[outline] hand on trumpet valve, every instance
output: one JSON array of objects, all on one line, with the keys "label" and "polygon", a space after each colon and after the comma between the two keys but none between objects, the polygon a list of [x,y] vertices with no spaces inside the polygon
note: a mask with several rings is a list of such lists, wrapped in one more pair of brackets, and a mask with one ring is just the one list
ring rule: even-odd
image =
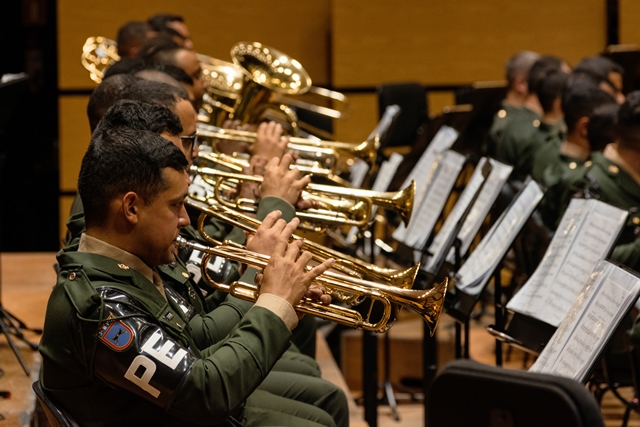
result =
[{"label": "hand on trumpet valve", "polygon": [[263,122],[258,126],[255,143],[250,147],[250,151],[253,157],[261,157],[268,160],[274,157],[282,158],[282,157],[288,150],[289,137],[282,137],[283,130],[282,125],[273,121],[268,122]]},{"label": "hand on trumpet valve", "polygon": [[313,255],[307,251],[300,252],[300,247],[294,242],[288,244],[279,240],[260,279],[260,294],[267,293],[276,295],[286,300],[294,307],[299,304],[303,297],[318,298],[321,302],[327,300],[322,288],[309,289],[312,282],[333,265],[335,261],[331,258],[309,269],[307,267]]},{"label": "hand on trumpet valve", "polygon": [[292,155],[286,154],[281,159],[274,157],[266,164],[264,178],[260,188],[261,197],[274,196],[283,199],[295,207],[301,198],[302,190],[311,182],[311,178],[307,176],[300,178],[300,171],[296,168],[290,168],[293,161]]},{"label": "hand on trumpet valve", "polygon": [[[294,218],[288,223],[284,220],[280,218],[281,212],[277,210],[269,213],[262,222],[255,233],[248,234],[246,246],[248,250],[254,252],[269,256],[271,256],[275,248],[279,242],[288,242],[300,222],[298,218]],[[304,243],[301,241],[295,241],[299,247]]]}]

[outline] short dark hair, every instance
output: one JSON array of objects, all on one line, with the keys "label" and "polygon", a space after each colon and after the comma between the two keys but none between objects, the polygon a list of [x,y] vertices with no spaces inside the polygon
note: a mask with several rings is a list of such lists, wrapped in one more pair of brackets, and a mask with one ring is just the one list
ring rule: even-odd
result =
[{"label": "short dark hair", "polygon": [[118,30],[116,38],[118,54],[122,57],[126,57],[131,56],[131,49],[137,47],[143,46],[148,38],[151,28],[146,22],[140,21],[129,21],[122,25]]},{"label": "short dark hair", "polygon": [[87,114],[92,133],[105,113],[113,104],[116,100],[120,98],[121,93],[130,85],[139,79],[132,75],[126,74],[117,74],[104,79],[93,91],[89,99],[87,107]]},{"label": "short dark hair", "polygon": [[169,185],[164,181],[163,170],[168,167],[178,171],[184,171],[187,167],[187,159],[179,148],[167,140],[152,132],[122,127],[103,129],[93,134],[91,141],[82,161],[78,182],[78,190],[83,203],[87,226],[104,224],[108,217],[109,205],[113,200],[129,191],[134,191],[142,197],[145,203],[151,203]]},{"label": "short dark hair", "polygon": [[550,73],[560,71],[564,62],[561,58],[551,55],[544,55],[534,62],[529,71],[527,82],[528,82],[528,88],[530,93],[538,94],[540,90],[540,85],[544,78]]},{"label": "short dark hair", "polygon": [[167,108],[158,104],[147,103],[139,100],[125,99],[117,100],[105,113],[96,130],[98,132],[108,128],[125,127],[134,129],[150,131],[159,134],[166,132],[172,135],[180,135],[183,129],[178,116]]},{"label": "short dark hair", "polygon": [[568,132],[572,132],[580,118],[585,117],[590,117],[596,107],[609,103],[616,103],[615,97],[601,89],[594,81],[588,78],[574,78],[569,79],[569,80],[564,92],[562,100],[562,106],[564,117]]},{"label": "short dark hair", "polygon": [[625,101],[620,107],[618,114],[618,144],[624,147],[640,151],[640,89],[632,92],[627,96]]},{"label": "short dark hair", "polygon": [[188,96],[184,88],[157,81],[144,79],[137,79],[122,91],[120,95],[120,99],[132,99],[163,106],[174,112],[177,102],[182,99],[188,100]]},{"label": "short dark hair", "polygon": [[559,71],[552,71],[543,78],[539,85],[538,96],[541,106],[544,112],[551,112],[555,99],[561,99],[565,86],[570,75],[562,71],[558,70]]},{"label": "short dark hair", "polygon": [[163,73],[171,77],[177,81],[177,82],[186,84],[190,86],[194,84],[192,77],[187,74],[183,69],[175,65],[167,63],[159,62],[143,62],[133,69],[132,72],[137,75],[141,72],[150,70],[154,71],[158,71]]},{"label": "short dark hair", "polygon": [[584,73],[594,78],[599,82],[605,82],[613,87],[608,74],[613,72],[624,76],[624,68],[619,64],[608,58],[601,56],[591,56],[582,59],[574,68],[574,73]]},{"label": "short dark hair", "polygon": [[147,23],[151,28],[152,30],[160,32],[167,28],[168,28],[168,23],[177,21],[180,22],[184,22],[184,18],[180,15],[168,13],[158,13],[148,18]]},{"label": "short dark hair", "polygon": [[587,130],[589,143],[592,151],[602,151],[607,144],[615,142],[617,138],[617,116],[620,106],[616,103],[606,103],[595,108],[590,116]]},{"label": "short dark hair", "polygon": [[158,62],[167,63],[173,65],[178,65],[175,58],[176,52],[184,48],[175,42],[170,36],[160,34],[162,35],[150,39],[141,47],[137,57],[146,62]]},{"label": "short dark hair", "polygon": [[139,58],[123,57],[118,61],[107,67],[103,74],[103,79],[110,77],[117,74],[129,74],[133,72],[136,68],[142,65],[143,60]]}]

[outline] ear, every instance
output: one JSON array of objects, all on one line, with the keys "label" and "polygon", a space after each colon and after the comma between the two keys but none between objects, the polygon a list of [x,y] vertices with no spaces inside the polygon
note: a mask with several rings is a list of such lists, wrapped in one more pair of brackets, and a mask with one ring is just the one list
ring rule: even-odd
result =
[{"label": "ear", "polygon": [[579,136],[585,139],[589,138],[588,137],[588,125],[590,120],[588,116],[584,116],[579,119],[578,120],[576,124],[576,131],[578,132]]},{"label": "ear", "polygon": [[122,201],[122,208],[125,218],[131,223],[135,225],[138,221],[139,206],[142,201],[140,197],[134,192],[128,192],[123,196]]}]

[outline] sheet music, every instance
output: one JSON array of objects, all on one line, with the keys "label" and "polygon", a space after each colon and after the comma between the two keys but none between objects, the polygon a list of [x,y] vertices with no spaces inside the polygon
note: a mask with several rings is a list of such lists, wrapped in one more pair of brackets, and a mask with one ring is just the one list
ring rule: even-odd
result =
[{"label": "sheet music", "polygon": [[361,188],[363,182],[370,168],[368,164],[362,159],[355,158],[354,163],[350,166],[349,171],[350,184],[352,188]]},{"label": "sheet music", "polygon": [[[458,236],[461,242],[460,251],[461,254],[466,254],[470,246],[473,239],[482,225],[496,199],[511,173],[513,167],[499,162],[493,159],[489,159],[492,165],[492,170],[475,202],[463,224]],[[447,261],[453,263],[455,254],[452,249],[447,257]]]},{"label": "sheet music", "polygon": [[[465,156],[452,150],[447,150],[444,155],[426,195],[419,206],[414,205],[414,209],[412,215],[412,219],[407,227],[403,231],[402,242],[410,247],[421,248],[425,245],[441,213],[465,161]],[[398,227],[392,236],[395,238],[401,233],[395,233],[402,227]]]},{"label": "sheet music", "polygon": [[420,206],[423,196],[427,190],[442,154],[450,148],[458,137],[458,133],[455,129],[443,124],[440,128],[404,182],[401,188],[405,188],[413,179],[416,183],[416,190],[414,206]]},{"label": "sheet music", "polygon": [[491,275],[521,229],[543,196],[543,192],[538,184],[534,180],[529,180],[510,207],[506,210],[462,266],[458,272],[456,279],[456,287],[471,295],[479,295],[488,281]]},{"label": "sheet music", "polygon": [[565,376],[584,383],[592,366],[597,360],[608,340],[615,331],[622,319],[636,301],[640,292],[640,278],[633,274],[605,260],[600,260],[596,265],[588,280],[561,322],[553,336],[529,371]]},{"label": "sheet music", "polygon": [[570,204],[539,266],[529,280],[507,305],[508,309],[536,318],[553,326],[558,326],[582,289],[599,260],[605,257],[614,243],[627,217],[628,212],[594,199],[585,200],[573,199]]},{"label": "sheet music", "polygon": [[395,104],[386,106],[385,110],[381,118],[376,126],[370,134],[367,139],[368,140],[373,139],[377,133],[381,139],[388,132],[393,120],[401,111],[400,106]]},{"label": "sheet music", "polygon": [[433,264],[437,259],[445,244],[451,235],[455,230],[456,225],[459,221],[485,179],[482,175],[482,167],[487,163],[487,158],[483,157],[479,161],[470,179],[455,205],[447,217],[428,249],[431,255],[428,259],[423,268],[427,271],[432,271]]}]

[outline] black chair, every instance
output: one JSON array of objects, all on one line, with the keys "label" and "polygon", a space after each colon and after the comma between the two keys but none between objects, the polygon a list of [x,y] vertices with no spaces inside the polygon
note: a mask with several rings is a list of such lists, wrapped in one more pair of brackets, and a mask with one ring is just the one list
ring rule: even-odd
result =
[{"label": "black chair", "polygon": [[79,424],[50,396],[47,393],[42,387],[39,380],[37,380],[31,385],[34,391],[37,399],[40,404],[51,427],[79,427]]},{"label": "black chair", "polygon": [[448,363],[434,381],[429,396],[427,409],[429,427],[452,427],[463,426],[486,427],[605,427],[598,403],[584,385],[571,379],[558,376],[509,369],[486,365],[472,360],[460,359]]}]

